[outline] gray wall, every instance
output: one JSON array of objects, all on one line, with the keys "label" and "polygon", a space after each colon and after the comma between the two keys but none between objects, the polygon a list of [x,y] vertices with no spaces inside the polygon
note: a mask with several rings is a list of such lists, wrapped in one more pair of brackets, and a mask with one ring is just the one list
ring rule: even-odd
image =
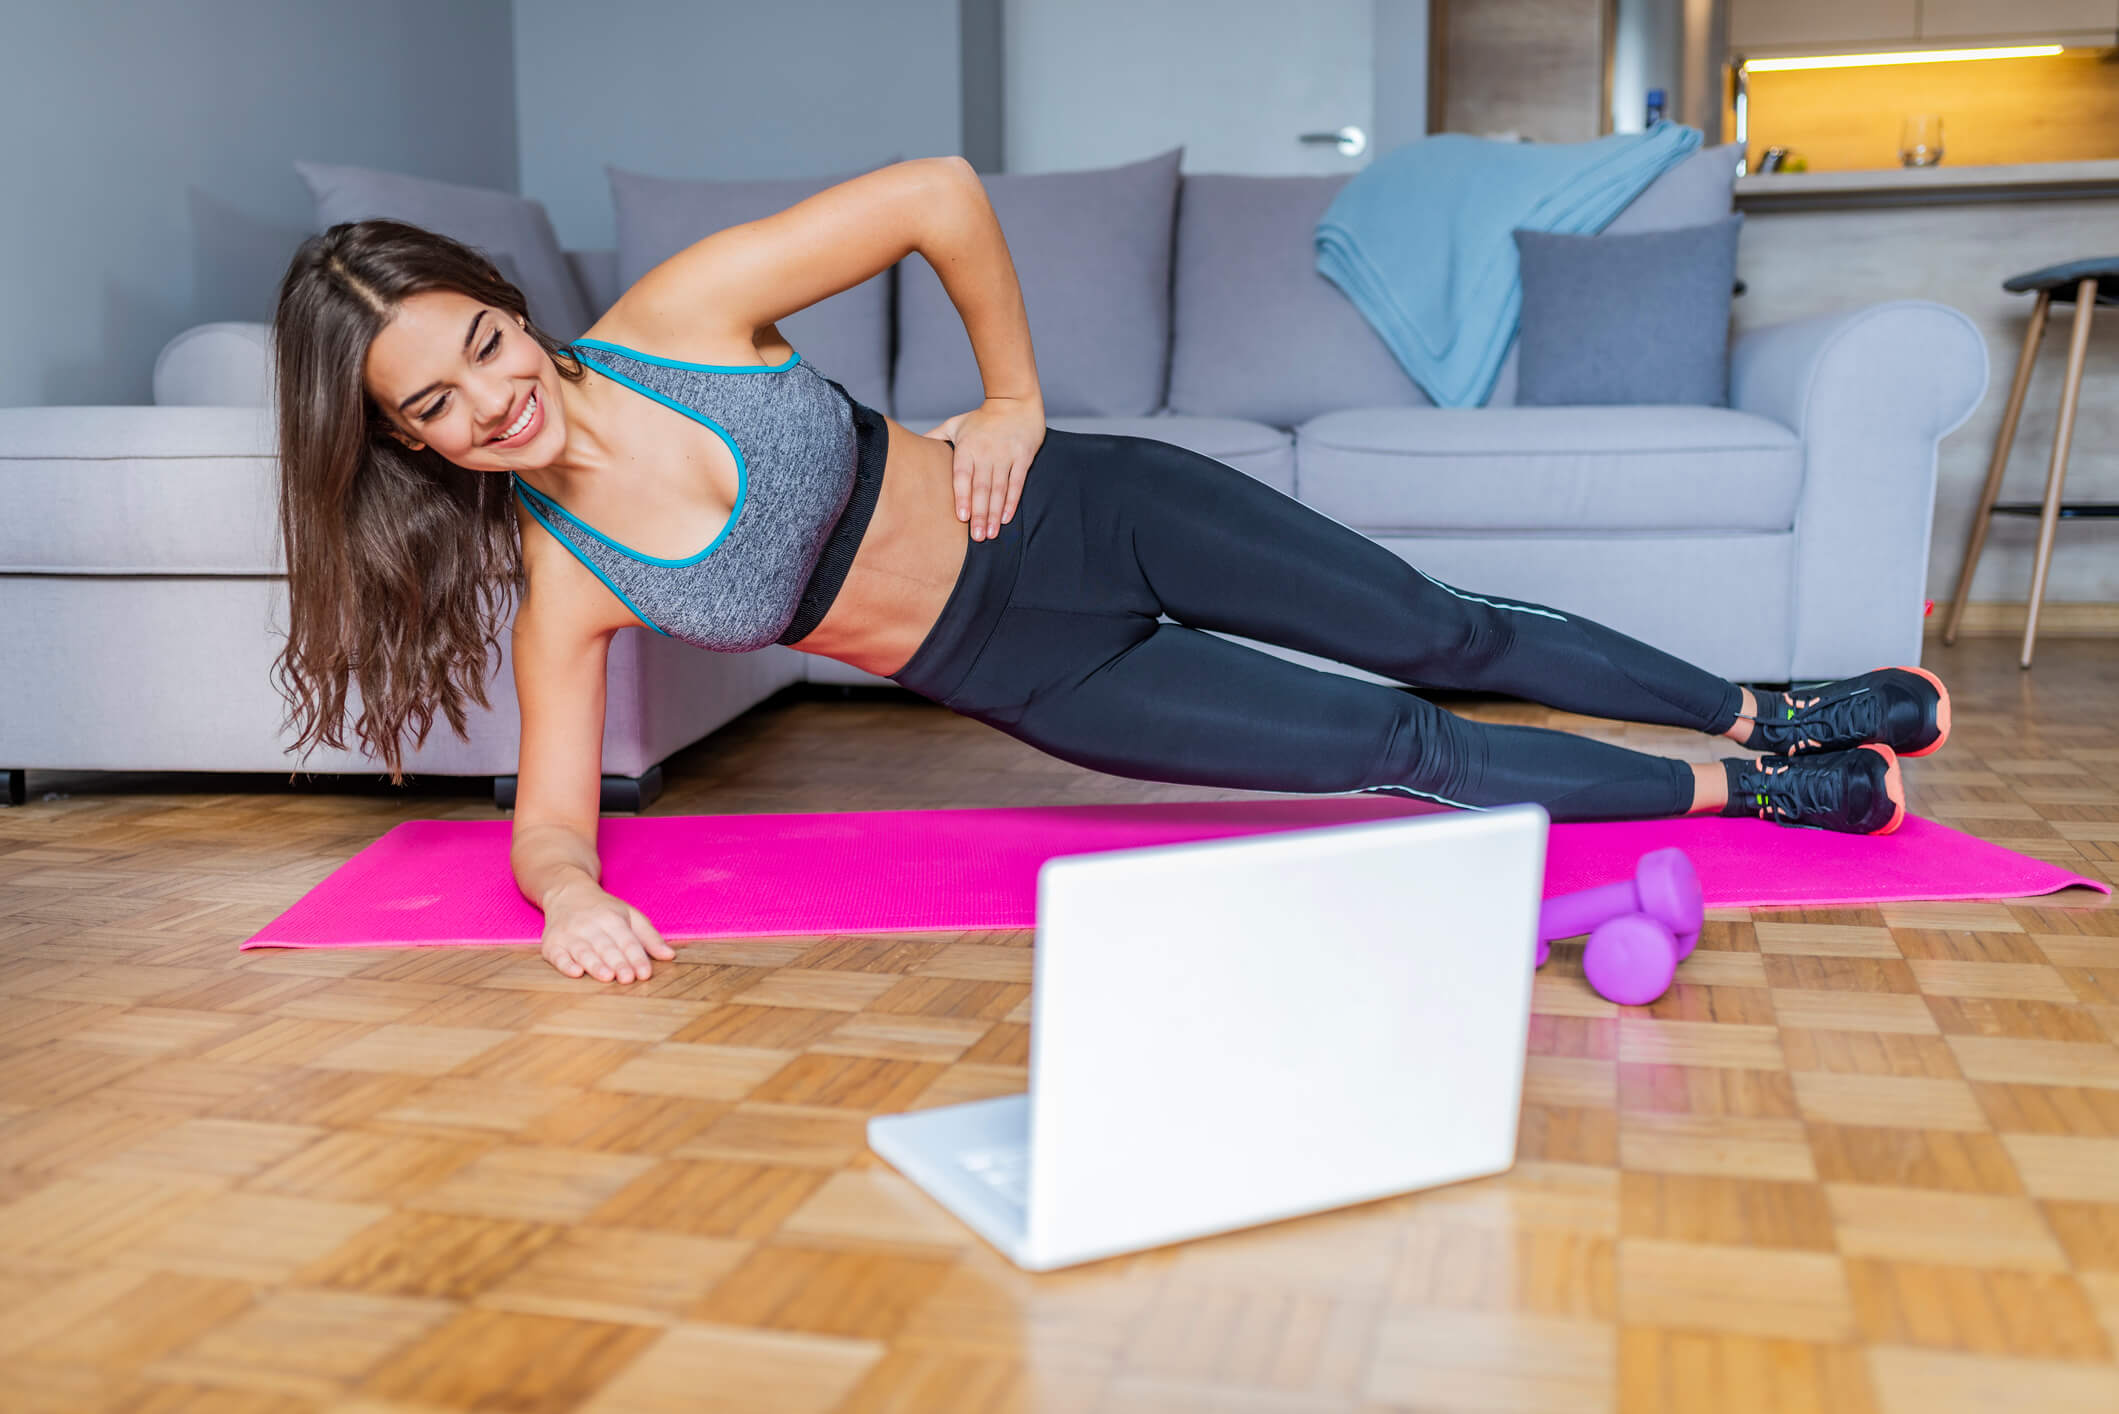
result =
[{"label": "gray wall", "polygon": [[1003,171],[1005,144],[1003,80],[1005,57],[1002,0],[961,0],[960,15],[961,154],[981,173]]},{"label": "gray wall", "polygon": [[515,90],[508,0],[363,0],[359,6],[260,0],[184,0],[183,4],[0,0],[0,204],[0,396],[1,406],[150,403],[153,358],[173,335],[201,321],[268,319],[286,261],[312,224],[312,198],[291,164],[298,159],[366,165],[512,190],[518,181]]},{"label": "gray wall", "polygon": [[545,201],[563,244],[582,249],[616,244],[604,163],[661,176],[732,177],[850,172],[893,157],[961,152],[989,170],[999,165],[999,0],[789,0],[778,4],[637,0],[587,6],[543,0],[364,0],[359,6],[279,0],[68,0],[61,4],[0,0],[0,125],[16,139],[0,145],[0,324],[0,405],[147,404],[154,358],[172,336],[203,321],[268,319],[288,258],[313,225],[313,205],[294,160],[359,165],[523,193]]},{"label": "gray wall", "polygon": [[654,176],[716,178],[848,175],[889,159],[966,152],[960,46],[968,23],[962,5],[986,6],[988,0],[779,0],[775,3],[698,3],[694,0],[640,0],[584,5],[577,0],[515,0],[514,60],[523,194],[544,201],[563,247],[613,248],[616,236],[605,165]]}]

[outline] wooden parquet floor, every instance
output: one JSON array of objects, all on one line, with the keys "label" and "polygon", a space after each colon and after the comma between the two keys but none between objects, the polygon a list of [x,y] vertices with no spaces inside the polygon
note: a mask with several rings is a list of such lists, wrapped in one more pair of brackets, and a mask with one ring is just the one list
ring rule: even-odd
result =
[{"label": "wooden parquet floor", "polygon": [[[959,1411],[1788,1411],[2119,1411],[2119,913],[2095,898],[1716,913],[1672,993],[1648,1009],[1617,1009],[1588,991],[1569,947],[1539,977],[1517,1166],[1505,1175],[1040,1277],[1020,1274],[864,1150],[867,1115],[1014,1092],[1025,1086],[1030,955],[1027,933],[852,936],[693,946],[636,987],[566,980],[524,949],[236,951],[236,943],[383,830],[410,817],[492,818],[483,785],[430,782],[405,795],[355,783],[36,773],[28,808],[0,812],[0,1410],[33,1411],[740,1411],[943,1414]],[[674,760],[656,813],[962,806],[1233,796],[1098,777],[912,699],[770,703]],[[1907,764],[1914,810],[2103,878],[2119,865],[2119,642],[2046,640],[2029,675],[1999,638],[1929,654],[1954,688],[1958,727],[1943,754]],[[1719,754],[1709,739],[1493,703],[1451,704],[1486,718],[1562,724],[1702,760]]]}]

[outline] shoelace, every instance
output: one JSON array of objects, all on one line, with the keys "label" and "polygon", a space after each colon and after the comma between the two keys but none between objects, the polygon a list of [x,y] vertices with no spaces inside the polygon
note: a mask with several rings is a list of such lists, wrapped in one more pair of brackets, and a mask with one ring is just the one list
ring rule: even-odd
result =
[{"label": "shoelace", "polygon": [[[1798,771],[1782,757],[1761,757],[1759,769],[1738,772],[1737,780],[1741,793],[1755,801],[1760,819],[1772,814],[1791,820],[1807,815],[1829,814],[1841,808],[1841,781],[1838,772],[1808,770]],[[1777,769],[1763,765],[1769,761],[1783,762]]]},{"label": "shoelace", "polygon": [[1790,747],[1822,747],[1831,742],[1862,741],[1873,739],[1882,727],[1882,699],[1869,688],[1861,688],[1839,699],[1812,698],[1806,703],[1794,703],[1779,719],[1767,719],[1765,724],[1777,733],[1803,733],[1790,741]]}]

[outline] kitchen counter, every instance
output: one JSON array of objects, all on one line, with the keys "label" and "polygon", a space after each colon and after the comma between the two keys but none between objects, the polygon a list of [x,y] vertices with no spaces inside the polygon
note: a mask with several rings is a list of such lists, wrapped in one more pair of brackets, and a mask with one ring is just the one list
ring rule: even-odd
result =
[{"label": "kitchen counter", "polygon": [[1946,162],[1933,167],[1759,174],[1740,177],[1735,184],[1736,207],[1743,211],[1815,210],[2062,198],[2119,193],[2119,159],[1984,166],[1951,166]]},{"label": "kitchen counter", "polygon": [[[2005,279],[2051,265],[2119,253],[2119,160],[2059,163],[1774,174],[1741,178],[1735,191],[1744,216],[1736,266],[1747,291],[1733,302],[1734,321],[1742,331],[1902,299],[1938,300],[1970,317],[1986,342],[1990,371],[1987,395],[1968,423],[1942,437],[1927,594],[1948,602],[2034,303],[2033,296],[2005,292]],[[2119,320],[2099,311],[2091,324],[2066,488],[2072,500],[2119,500]],[[2073,314],[2057,305],[2035,366],[2003,497],[2023,501],[2040,495],[2051,450],[2061,371],[2067,359]],[[2119,521],[2085,522],[2065,526],[2047,585],[2047,601],[2119,601]],[[2022,601],[2030,580],[2037,521],[1996,517],[1972,591],[1974,601]]]}]

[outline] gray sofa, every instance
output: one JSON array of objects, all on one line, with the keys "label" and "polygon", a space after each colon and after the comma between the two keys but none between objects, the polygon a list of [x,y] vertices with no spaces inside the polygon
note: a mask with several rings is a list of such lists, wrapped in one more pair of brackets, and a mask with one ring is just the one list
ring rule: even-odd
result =
[{"label": "gray sofa", "polygon": [[[1512,358],[1488,407],[1444,410],[1429,405],[1345,297],[1314,271],[1309,232],[1345,177],[1179,176],[1174,151],[1116,172],[1167,182],[1168,198],[1122,195],[1124,209],[1098,213],[1071,173],[987,179],[1026,294],[1051,427],[1155,436],[1217,457],[1374,538],[1433,575],[1463,588],[1566,606],[1742,682],[1813,681],[1919,659],[1938,440],[1971,413],[1987,384],[1985,346],[1966,317],[1940,304],[1898,301],[1747,333],[1732,345],[1731,407],[1514,407]],[[0,765],[15,803],[32,769],[290,772],[283,703],[268,677],[287,621],[264,325],[215,323],[181,333],[157,361],[154,406],[0,408]],[[883,684],[866,672],[778,647],[740,656],[704,653],[636,626],[613,642],[604,751],[608,808],[638,808],[659,790],[658,762],[795,682]],[[918,433],[977,402],[976,366],[938,280],[923,260],[909,259],[876,280],[781,321],[781,330],[809,361]],[[498,802],[511,802],[520,724],[504,651],[466,743],[439,721],[406,772],[494,777]],[[1607,229],[1651,229],[1711,219],[1729,209],[1730,149],[1715,149],[1665,174]],[[619,250],[565,252],[587,310],[606,310],[625,286]],[[360,754],[316,750],[301,770],[374,774],[379,763]],[[1281,657],[1381,682],[1362,671],[1261,644]],[[1141,208],[1154,218],[1112,235]]]}]

